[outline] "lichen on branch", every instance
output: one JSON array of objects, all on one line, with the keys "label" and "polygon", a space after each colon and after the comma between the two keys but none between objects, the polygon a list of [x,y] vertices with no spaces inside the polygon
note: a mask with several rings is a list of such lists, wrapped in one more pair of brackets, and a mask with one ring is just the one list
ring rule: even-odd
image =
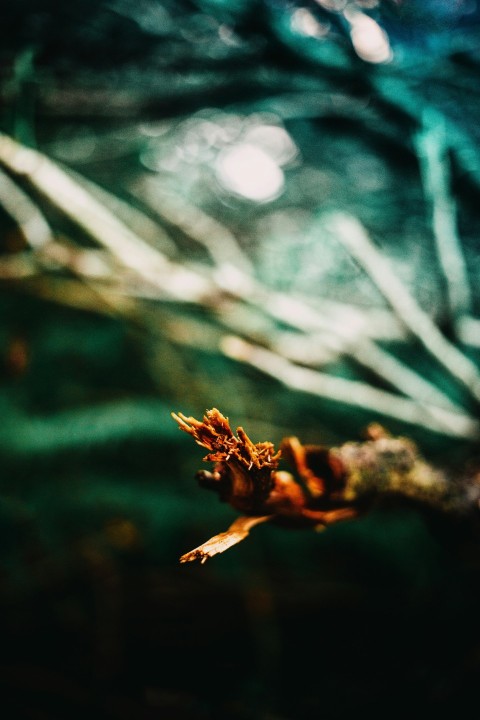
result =
[{"label": "lichen on branch", "polygon": [[[386,493],[395,493],[438,508],[445,508],[452,501],[452,486],[442,471],[429,465],[420,455],[415,444],[408,438],[391,436],[382,426],[373,423],[366,429],[366,439],[362,442],[348,442],[336,447],[327,448],[319,445],[304,445],[294,436],[283,439],[278,452],[270,441],[254,443],[240,426],[234,433],[227,419],[216,407],[206,411],[202,421],[177,413],[171,413],[181,430],[191,435],[198,444],[209,451],[203,460],[214,464],[211,471],[201,470],[196,474],[200,486],[216,491],[221,499],[243,514],[229,528],[181,557],[180,562],[198,560],[202,563],[214,555],[223,552],[244,539],[255,525],[268,521],[287,527],[306,527],[319,528],[360,515],[368,510],[374,497]],[[292,472],[278,468],[281,458],[288,462]]]}]

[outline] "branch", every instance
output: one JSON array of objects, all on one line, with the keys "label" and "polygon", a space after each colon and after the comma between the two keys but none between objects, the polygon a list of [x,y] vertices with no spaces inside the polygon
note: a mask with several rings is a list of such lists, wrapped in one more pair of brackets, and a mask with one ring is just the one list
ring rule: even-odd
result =
[{"label": "branch", "polygon": [[[421,456],[415,444],[408,438],[392,437],[380,425],[372,424],[367,429],[367,440],[363,442],[348,442],[338,447],[305,446],[295,437],[284,438],[277,453],[270,442],[253,443],[241,427],[234,434],[227,418],[215,408],[207,411],[202,421],[180,414],[171,414],[181,430],[191,435],[198,444],[210,451],[203,460],[214,463],[213,471],[199,471],[196,476],[201,486],[217,492],[221,500],[243,513],[229,528],[181,557],[180,563],[198,560],[203,563],[209,558],[228,549],[246,538],[251,528],[267,521],[289,528],[318,528],[356,517],[368,511],[375,497],[387,494],[397,494],[441,511],[455,510],[466,504],[464,498],[478,506],[480,488],[474,478],[468,487],[455,486],[442,471],[428,464]],[[281,455],[287,460],[294,472],[277,469]]]},{"label": "branch", "polygon": [[393,271],[387,260],[371,240],[363,226],[355,217],[339,212],[331,212],[323,218],[325,230],[330,233],[345,247],[368,274],[371,279],[404,324],[440,364],[448,370],[452,376],[462,383],[476,401],[480,401],[480,372],[472,361],[443,336],[430,317],[419,305],[416,299]]}]

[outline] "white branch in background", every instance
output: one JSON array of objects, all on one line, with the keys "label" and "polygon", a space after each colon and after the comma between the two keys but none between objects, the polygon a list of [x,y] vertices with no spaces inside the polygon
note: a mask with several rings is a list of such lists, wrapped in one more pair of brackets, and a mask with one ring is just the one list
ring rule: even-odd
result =
[{"label": "white branch in background", "polygon": [[[327,363],[334,363],[338,358],[338,354],[321,333],[306,336],[292,331],[268,331],[259,345],[254,333],[249,333],[247,320],[234,322],[226,318],[222,324],[251,339],[240,341],[239,335],[226,335],[218,328],[207,328],[204,323],[183,319],[172,323],[162,317],[162,330],[173,342],[201,348],[205,351],[215,352],[218,345],[224,354],[237,360],[245,361],[244,352],[248,349],[249,365],[252,357],[265,363],[260,369],[268,372],[268,357],[272,360],[274,370],[268,374],[275,376],[277,361],[290,363],[290,367],[308,371],[321,378],[334,377],[313,369]],[[416,413],[412,408],[417,407],[415,424],[426,424],[424,407],[436,420],[431,429],[437,430],[441,424],[441,433],[462,434],[465,430],[468,437],[474,436],[480,427],[475,421],[426,380],[402,363],[396,361],[395,357],[377,347],[366,339],[360,346],[362,353],[373,355],[364,359],[368,367],[383,366],[383,376],[390,374],[398,386],[398,376],[412,391],[413,399],[406,405],[410,419]],[[374,392],[366,396],[371,399],[365,408],[397,417],[397,400],[402,404],[405,399],[380,390],[382,400],[379,407],[375,389],[363,383],[344,379],[343,383],[333,383],[327,387],[327,397],[345,403],[349,397],[352,404],[356,404],[357,391],[360,386],[362,391],[359,397],[364,398],[363,388],[371,388]],[[394,367],[384,370],[392,362]],[[441,407],[448,412],[442,414]],[[335,393],[340,389],[338,398]],[[439,408],[438,414],[435,405]]]},{"label": "white branch in background", "polygon": [[56,207],[99,243],[110,250],[114,257],[127,267],[133,269],[146,281],[178,300],[185,301],[198,301],[211,293],[211,283],[199,274],[177,263],[173,263],[162,253],[133,232],[101,203],[96,200],[57,165],[39,152],[21,145],[6,135],[0,133],[0,163],[11,172],[24,177]]},{"label": "white branch in background", "polygon": [[435,403],[441,407],[460,410],[444,393],[386,350],[382,350],[366,337],[362,323],[356,322],[333,323],[331,319],[325,316],[296,298],[279,293],[273,293],[251,283],[250,293],[246,300],[252,302],[278,320],[310,334],[315,330],[323,330],[323,340],[328,350],[335,353],[349,355],[366,367],[398,389],[405,395],[413,398],[420,403]]},{"label": "white branch in background", "polygon": [[[377,390],[363,383],[354,383],[290,363],[287,359],[302,362],[301,358],[285,350],[281,331],[267,335],[268,350],[250,344],[249,361],[269,358],[275,368],[286,370],[286,384],[295,387],[295,377],[306,383],[307,391],[350,404],[356,404],[419,424],[425,423],[437,431],[471,437],[478,429],[474,420],[466,416],[445,394],[388,352],[379,348],[370,338],[364,315],[348,313],[349,306],[343,307],[343,320],[339,321],[338,314],[322,311],[302,299],[269,290],[257,282],[252,275],[227,263],[224,249],[217,249],[227,237],[227,248],[241,250],[233,234],[229,240],[223,226],[207,216],[194,215],[200,221],[197,229],[191,215],[181,226],[191,237],[205,246],[217,267],[203,274],[169,259],[161,250],[152,246],[117,217],[114,208],[118,207],[124,218],[126,209],[111,202],[103,203],[108,194],[87,181],[81,182],[40,153],[20,145],[7,136],[0,134],[0,162],[12,173],[23,176],[54,205],[92,237],[126,268],[136,273],[143,284],[147,295],[149,286],[158,299],[193,302],[209,308],[224,327],[254,339],[258,328],[256,313],[290,326],[304,342],[302,352],[310,365],[331,361],[340,354],[353,357],[416,402]],[[338,213],[329,217],[330,230],[346,244],[380,288],[405,326],[420,338],[420,330],[427,331],[423,342],[439,360],[438,353],[446,349],[455,355],[445,365],[456,357],[469,362],[458,350],[449,344],[390,269],[361,226],[354,218]],[[25,195],[22,215],[17,213],[17,222],[33,217],[43,217],[31,200]],[[81,275],[86,271],[79,258],[66,250],[60,260]],[[86,274],[86,282],[112,305],[112,288],[100,287]],[[154,222],[135,209],[135,227],[146,227],[150,235]],[[172,223],[177,221],[181,209],[174,204],[170,207]],[[232,344],[227,342],[222,346],[227,355],[232,353]],[[305,343],[312,343],[313,353],[305,355]],[[122,279],[112,266],[112,281]],[[239,329],[238,322],[245,319],[245,312],[250,321]],[[208,229],[213,231],[213,238],[207,241]],[[108,276],[109,268],[107,263],[104,268]],[[16,184],[6,176],[8,182]]]},{"label": "white branch in background", "polygon": [[397,341],[404,342],[407,338],[408,333],[404,325],[399,320],[395,313],[389,307],[363,307],[323,297],[315,298],[299,295],[295,293],[294,297],[302,302],[310,304],[319,314],[326,318],[333,327],[337,328],[357,327],[362,337],[366,337],[376,340]]},{"label": "white branch in background", "polygon": [[358,381],[351,380],[298,366],[264,348],[253,345],[235,336],[225,336],[221,342],[221,349],[228,356],[239,361],[244,362],[279,381],[289,388],[357,407],[376,413],[448,435],[471,439],[478,439],[480,435],[480,423],[469,417],[446,409],[420,404],[409,399],[400,397]]},{"label": "white branch in background", "polygon": [[417,301],[394,272],[388,261],[374,244],[358,219],[346,213],[340,212],[331,212],[322,216],[322,228],[337,239],[351,254],[363,268],[409,330],[450,374],[464,385],[475,399],[480,401],[480,372],[474,363],[444,337],[428,314],[420,307]]},{"label": "white branch in background", "polygon": [[109,209],[135,233],[150,243],[154,247],[165,253],[170,257],[174,257],[178,252],[175,242],[161,225],[129,202],[125,201],[86,178],[81,174],[67,167],[65,171],[82,187]]},{"label": "white branch in background", "polygon": [[235,236],[225,225],[209,215],[199,208],[188,203],[182,198],[166,192],[158,178],[152,177],[146,177],[131,185],[129,189],[135,197],[147,203],[150,209],[159,217],[165,219],[174,225],[193,240],[201,245],[206,249],[214,263],[220,268],[232,266],[246,275],[253,275],[253,268],[249,259],[242,250]]},{"label": "white branch in background", "polygon": [[480,318],[465,315],[459,318],[456,329],[460,342],[475,348],[480,348]]},{"label": "white branch in background", "polygon": [[433,405],[453,411],[462,412],[461,408],[436,386],[430,382],[391,353],[381,348],[366,337],[365,339],[358,343],[354,350],[354,358],[361,364],[375,371],[378,376],[387,380],[392,386],[397,388],[405,395],[414,399],[421,404]]},{"label": "white branch in background", "polygon": [[29,197],[4,171],[0,170],[0,204],[16,223],[19,230],[28,245],[32,248],[38,250],[53,240],[53,234],[45,218],[36,205]]},{"label": "white branch in background", "polygon": [[448,303],[454,320],[457,321],[461,316],[470,314],[472,309],[471,290],[464,256],[460,239],[458,235],[455,203],[450,190],[450,162],[448,156],[449,148],[444,118],[434,110],[429,107],[423,114],[423,128],[415,137],[425,195],[431,207],[431,221],[439,262],[446,284]]}]

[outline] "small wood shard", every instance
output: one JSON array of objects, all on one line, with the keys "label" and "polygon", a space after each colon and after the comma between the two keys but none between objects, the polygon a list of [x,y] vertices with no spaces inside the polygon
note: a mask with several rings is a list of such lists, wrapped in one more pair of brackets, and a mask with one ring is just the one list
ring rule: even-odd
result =
[{"label": "small wood shard", "polygon": [[[356,517],[367,509],[376,493],[395,493],[438,507],[449,503],[449,483],[442,472],[432,467],[420,456],[414,443],[407,438],[393,437],[379,424],[371,424],[367,429],[365,442],[348,442],[338,447],[327,448],[315,445],[304,445],[295,437],[285,438],[277,452],[271,442],[253,443],[241,426],[233,433],[227,418],[214,408],[207,411],[202,421],[177,413],[171,413],[181,430],[192,436],[197,443],[209,451],[203,461],[214,462],[213,471],[199,471],[196,478],[201,486],[216,491],[222,501],[226,502],[243,514],[229,528],[181,557],[179,562],[204,561],[242,541],[256,525],[268,521],[275,524],[293,528],[309,527],[316,529]],[[278,468],[281,457],[288,462],[295,474]]]},{"label": "small wood shard", "polygon": [[252,527],[270,520],[272,516],[265,516],[261,517],[243,517],[237,518],[227,530],[214,536],[204,543],[193,550],[181,556],[180,561],[182,563],[194,561],[198,560],[203,564],[206,560],[215,555],[223,552],[247,537]]}]

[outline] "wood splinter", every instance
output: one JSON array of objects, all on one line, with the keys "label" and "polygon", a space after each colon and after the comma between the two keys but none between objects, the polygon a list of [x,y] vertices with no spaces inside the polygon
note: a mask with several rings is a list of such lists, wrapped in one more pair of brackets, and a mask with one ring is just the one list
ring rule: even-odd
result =
[{"label": "wood splinter", "polygon": [[251,528],[261,523],[269,521],[272,516],[251,517],[243,516],[236,519],[225,532],[220,533],[214,536],[204,543],[193,550],[181,556],[180,561],[181,563],[199,560],[202,564],[211,557],[226,550],[245,539],[249,533]]}]

